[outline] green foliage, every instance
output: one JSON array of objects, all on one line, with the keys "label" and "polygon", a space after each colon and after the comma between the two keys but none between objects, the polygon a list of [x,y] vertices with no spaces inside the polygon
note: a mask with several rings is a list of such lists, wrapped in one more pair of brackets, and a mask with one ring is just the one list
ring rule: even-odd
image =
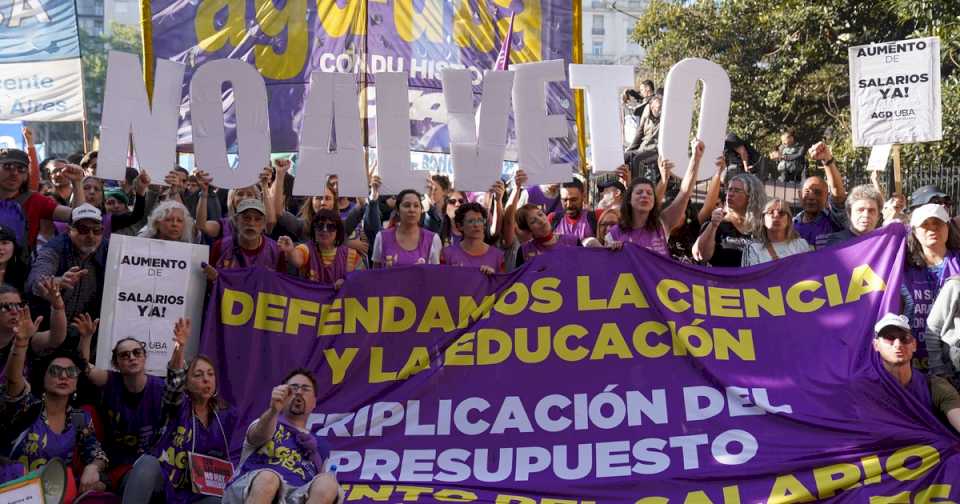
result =
[{"label": "green foliage", "polygon": [[81,31],[80,36],[83,70],[84,89],[89,132],[92,137],[98,134],[107,66],[107,54],[111,49],[140,55],[142,46],[139,27],[126,26],[114,23],[111,27],[111,34],[107,36],[94,36]]},{"label": "green foliage", "polygon": [[729,129],[747,139],[764,152],[777,147],[780,129],[791,126],[798,130],[798,139],[807,145],[827,137],[839,157],[847,158],[860,155],[851,147],[847,47],[869,43],[934,35],[941,36],[944,121],[944,142],[909,146],[904,151],[940,157],[943,163],[960,163],[960,116],[960,72],[956,72],[960,58],[960,2],[944,2],[940,0],[879,0],[875,2],[850,2],[843,0],[802,1],[734,0],[687,2],[653,0],[635,28],[634,37],[647,51],[643,72],[658,82],[662,82],[671,66],[685,57],[701,57],[718,63],[728,71],[733,89]]}]

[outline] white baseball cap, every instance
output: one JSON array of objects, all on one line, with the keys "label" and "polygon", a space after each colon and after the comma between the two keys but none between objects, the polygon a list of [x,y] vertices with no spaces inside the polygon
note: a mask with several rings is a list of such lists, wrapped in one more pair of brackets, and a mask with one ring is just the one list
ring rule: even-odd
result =
[{"label": "white baseball cap", "polygon": [[912,227],[920,227],[928,218],[936,218],[947,224],[950,219],[949,214],[944,206],[937,204],[930,203],[921,206],[915,209],[911,214],[910,223]]},{"label": "white baseball cap", "polygon": [[82,220],[93,220],[97,222],[102,222],[102,214],[99,209],[88,203],[84,203],[72,210],[71,222],[76,223]]},{"label": "white baseball cap", "polygon": [[875,335],[878,335],[884,329],[888,327],[897,327],[911,333],[908,317],[892,313],[886,313],[874,326]]}]

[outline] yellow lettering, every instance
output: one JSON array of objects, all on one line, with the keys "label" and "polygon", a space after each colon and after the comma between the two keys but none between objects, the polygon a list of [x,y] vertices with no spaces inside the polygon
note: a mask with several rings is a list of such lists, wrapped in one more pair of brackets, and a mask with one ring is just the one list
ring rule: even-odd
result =
[{"label": "yellow lettering", "polygon": [[337,384],[342,382],[345,376],[346,370],[355,358],[359,349],[355,347],[345,348],[342,355],[338,355],[336,349],[332,348],[324,350],[324,355],[331,369],[332,375],[332,384]]},{"label": "yellow lettering", "polygon": [[819,499],[826,499],[832,497],[841,490],[845,490],[851,488],[859,487],[860,473],[859,467],[853,464],[842,463],[823,467],[815,468],[813,472],[814,478],[819,494]]},{"label": "yellow lettering", "polygon": [[319,314],[320,307],[319,303],[299,298],[291,298],[287,312],[285,331],[286,333],[295,335],[299,333],[299,329],[302,324],[311,327],[317,325],[316,315]]},{"label": "yellow lettering", "polygon": [[856,267],[852,273],[850,283],[845,301],[849,303],[859,300],[862,296],[871,292],[882,291],[885,289],[885,283],[867,264]]},{"label": "yellow lettering", "polygon": [[[509,357],[512,351],[512,341],[509,335],[503,331],[496,329],[484,328],[477,331],[477,365],[490,365],[502,363]],[[496,343],[496,351],[492,350],[493,343]]]},{"label": "yellow lettering", "polygon": [[775,481],[767,500],[767,504],[789,504],[815,501],[814,497],[806,487],[793,475],[788,474],[779,476]]},{"label": "yellow lettering", "polygon": [[399,372],[397,378],[400,380],[404,380],[430,367],[429,364],[430,360],[429,353],[426,347],[418,346],[412,349],[407,361],[403,367]]},{"label": "yellow lettering", "polygon": [[418,333],[430,332],[432,330],[439,329],[445,332],[452,332],[455,328],[452,316],[448,306],[446,300],[443,296],[432,296],[425,310],[420,323],[417,328]]},{"label": "yellow lettering", "polygon": [[534,281],[530,289],[532,296],[536,301],[531,304],[530,311],[543,314],[553,313],[559,310],[562,306],[563,299],[561,294],[555,290],[560,284],[560,279],[553,277],[545,277]]},{"label": "yellow lettering", "polygon": [[605,299],[601,298],[595,299],[591,297],[590,290],[590,277],[585,275],[581,275],[577,277],[577,287],[578,311],[586,311],[603,310],[607,309],[607,304]]},{"label": "yellow lettering", "polygon": [[380,383],[398,380],[397,379],[397,372],[387,372],[383,371],[383,358],[384,348],[375,346],[370,348],[369,383]]},{"label": "yellow lettering", "polygon": [[[412,300],[399,296],[387,296],[383,298],[383,304],[382,325],[381,332],[388,333],[404,332],[408,330],[413,326],[416,316],[416,307]],[[398,316],[398,310],[400,313],[399,318]]]},{"label": "yellow lettering", "polygon": [[592,352],[590,356],[590,360],[602,360],[608,355],[615,355],[622,359],[631,359],[633,356],[616,323],[604,323],[601,328]]},{"label": "yellow lettering", "polygon": [[739,291],[736,289],[713,287],[709,289],[709,300],[711,315],[722,317],[730,317],[743,318],[743,313],[740,304]]},{"label": "yellow lettering", "polygon": [[461,296],[459,302],[459,319],[458,328],[466,328],[469,323],[480,319],[481,317],[488,318],[495,302],[495,295],[492,294],[484,297],[479,306],[473,298],[469,296]]},{"label": "yellow lettering", "polygon": [[805,280],[796,283],[788,289],[787,296],[787,304],[795,311],[799,313],[806,313],[814,311],[822,307],[825,301],[821,298],[815,296],[809,301],[805,301],[801,298],[801,294],[807,292],[815,292],[822,286],[819,282],[812,280]]},{"label": "yellow lettering", "polygon": [[265,78],[280,80],[290,79],[298,75],[305,67],[308,46],[309,34],[307,23],[307,0],[286,0],[284,7],[278,10],[273,0],[254,0],[256,16],[261,32],[274,39],[286,32],[285,49],[284,53],[276,53],[274,43],[258,44],[254,46],[256,67]]},{"label": "yellow lettering", "polygon": [[526,328],[517,328],[515,331],[515,341],[514,343],[516,355],[521,362],[529,364],[535,364],[545,361],[550,352],[550,334],[549,327],[539,327],[537,333],[536,350],[529,350],[528,331]]},{"label": "yellow lettering", "polygon": [[569,324],[559,328],[554,334],[553,345],[557,356],[566,361],[570,362],[574,362],[582,360],[588,356],[589,351],[581,345],[578,344],[575,348],[570,348],[567,344],[570,337],[581,339],[587,335],[586,329],[579,325],[573,324]]},{"label": "yellow lettering", "polygon": [[736,338],[729,332],[722,328],[717,328],[713,330],[713,341],[715,348],[715,355],[718,360],[729,360],[729,351],[732,350],[741,360],[748,361],[756,361],[755,349],[752,337],[752,331],[749,329],[738,329],[738,338]]},{"label": "yellow lettering", "polygon": [[336,0],[317,0],[317,19],[321,21],[323,29],[330,38],[339,38],[349,34],[365,35],[365,30],[367,1],[346,1],[343,8],[339,7]]},{"label": "yellow lettering", "polygon": [[637,352],[641,355],[648,358],[658,358],[668,354],[670,347],[661,341],[652,346],[648,345],[648,338],[650,334],[663,335],[668,331],[668,327],[661,322],[653,321],[647,321],[636,326],[633,332],[632,339],[633,345]]},{"label": "yellow lettering", "polygon": [[[473,48],[480,52],[491,52],[494,48],[494,22],[487,8],[474,9],[474,3],[468,0],[459,0],[459,4],[455,11],[453,31],[454,40],[459,47],[468,48]],[[475,18],[479,23],[474,23]]]},{"label": "yellow lettering", "polygon": [[443,42],[444,21],[442,0],[424,0],[422,10],[417,10],[413,0],[394,0],[393,7],[394,17],[397,33],[405,42],[415,42],[425,34],[428,41],[435,43]]},{"label": "yellow lettering", "polygon": [[[917,493],[913,504],[930,504],[934,502],[938,504],[955,504],[955,501],[943,500],[950,497],[951,491],[951,485],[947,484],[933,484]],[[935,501],[934,499],[939,499]]]},{"label": "yellow lettering", "polygon": [[259,293],[257,300],[257,307],[254,322],[254,328],[272,332],[283,332],[283,324],[282,320],[287,302],[287,297],[281,295],[269,293]]},{"label": "yellow lettering", "polygon": [[474,332],[467,332],[462,335],[445,350],[444,361],[444,365],[455,366],[472,366],[474,363]]},{"label": "yellow lettering", "polygon": [[609,302],[609,309],[618,309],[625,305],[630,304],[637,308],[649,308],[649,305],[644,295],[633,274],[627,273],[621,273],[618,278]]},{"label": "yellow lettering", "polygon": [[354,500],[369,499],[377,501],[388,501],[393,493],[394,487],[393,485],[380,485],[376,491],[374,491],[372,485],[360,484],[356,484],[351,487],[348,498],[345,500]]},{"label": "yellow lettering", "polygon": [[675,291],[682,294],[689,292],[689,288],[681,282],[677,280],[665,279],[659,282],[656,290],[658,298],[661,304],[675,313],[681,313],[691,308],[690,304],[682,299],[678,300],[671,299],[669,293]]},{"label": "yellow lettering", "polygon": [[[899,481],[907,481],[914,480],[922,476],[940,462],[939,453],[934,447],[926,445],[917,445],[903,448],[902,448],[893,453],[886,461],[886,470],[888,474]],[[906,468],[906,461],[912,458],[920,458],[922,463],[915,469]]]},{"label": "yellow lettering", "polygon": [[[235,47],[241,44],[246,33],[246,0],[203,0],[198,5],[194,21],[194,26],[199,48],[207,52],[215,52],[223,48],[228,42]],[[227,13],[226,18],[222,25],[216,19],[218,14],[225,9]]]},{"label": "yellow lettering", "polygon": [[318,328],[318,336],[326,336],[337,335],[342,333],[341,314],[341,299],[335,299],[329,304],[325,304],[321,306],[320,315],[320,324]]},{"label": "yellow lettering", "polygon": [[746,317],[756,318],[759,317],[759,311],[761,307],[768,314],[774,316],[785,316],[785,310],[782,289],[778,286],[769,288],[765,297],[759,290],[750,288],[744,289],[743,294]]},{"label": "yellow lettering", "polygon": [[[225,289],[221,301],[221,321],[224,325],[235,326],[240,326],[248,323],[254,311],[254,301],[252,296],[247,293],[230,289]],[[239,313],[234,313],[236,305],[239,305],[240,309]]]},{"label": "yellow lettering", "polygon": [[344,298],[344,305],[345,318],[344,325],[344,332],[348,334],[353,334],[357,332],[357,328],[358,322],[367,333],[374,333],[379,332],[380,306],[380,301],[378,297],[368,297],[363,305],[357,298]]},{"label": "yellow lettering", "polygon": [[[514,283],[503,292],[494,306],[496,311],[504,315],[516,315],[522,312],[529,302],[529,293],[527,287],[521,283]],[[514,296],[514,302],[508,302],[508,299],[512,293]]]}]

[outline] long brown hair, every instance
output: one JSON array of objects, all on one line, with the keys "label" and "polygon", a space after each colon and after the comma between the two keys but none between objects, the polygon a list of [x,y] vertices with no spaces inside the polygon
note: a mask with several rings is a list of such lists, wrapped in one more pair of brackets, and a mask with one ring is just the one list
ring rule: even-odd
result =
[{"label": "long brown hair", "polygon": [[216,365],[211,358],[203,354],[199,354],[191,360],[186,372],[188,379],[198,363],[201,361],[206,362],[214,371],[216,379],[216,386],[214,394],[211,400],[211,410],[224,410],[228,408],[228,404],[218,395],[220,383],[219,376]]},{"label": "long brown hair", "polygon": [[[905,267],[926,268],[927,266],[922,246],[915,235],[914,228],[910,226],[907,238],[907,255],[905,263]],[[948,251],[960,251],[960,238],[950,222],[946,223],[948,231],[946,242],[946,247]]]},{"label": "long brown hair", "polygon": [[653,206],[648,215],[644,228],[649,231],[656,231],[660,225],[660,203],[656,196],[656,184],[650,179],[644,177],[640,177],[632,180],[621,200],[619,225],[622,231],[627,232],[631,231],[634,227],[633,216],[633,209],[631,204],[632,194],[635,188],[642,184],[649,185],[653,191],[654,195],[654,201]]}]

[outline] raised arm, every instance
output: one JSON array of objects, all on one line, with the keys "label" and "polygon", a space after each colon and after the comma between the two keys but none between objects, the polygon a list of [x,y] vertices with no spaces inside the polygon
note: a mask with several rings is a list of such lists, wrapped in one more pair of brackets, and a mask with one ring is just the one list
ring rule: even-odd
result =
[{"label": "raised arm", "polygon": [[28,127],[24,127],[22,131],[25,142],[30,163],[29,170],[29,189],[35,192],[39,191],[41,176],[39,162],[33,136],[32,130]]},{"label": "raised arm", "polygon": [[710,222],[703,230],[695,242],[693,250],[694,259],[701,261],[709,261],[712,257],[715,251],[717,228],[723,220],[725,215],[725,210],[721,207],[716,209],[712,212]]},{"label": "raised arm", "polygon": [[[704,143],[700,140],[695,140],[691,146],[694,154],[691,158],[688,167],[681,183],[680,190],[670,205],[663,211],[661,219],[665,226],[668,234],[675,229],[683,224],[686,210],[695,186],[700,163],[702,159],[704,148]],[[661,164],[666,164],[670,161],[661,160]]]},{"label": "raised arm", "polygon": [[272,168],[268,166],[261,171],[259,184],[266,213],[265,217],[266,221],[266,230],[268,234],[271,233],[277,222],[277,215],[275,211],[273,193],[271,189],[270,182],[272,175]]},{"label": "raised arm", "polygon": [[93,336],[97,329],[99,323],[99,319],[93,319],[88,313],[81,313],[74,317],[72,325],[79,334],[79,342],[78,349],[81,355],[88,363],[86,374],[91,383],[99,387],[105,386],[108,379],[108,371],[95,367],[90,360],[90,348]]},{"label": "raised arm", "polygon": [[719,195],[726,169],[726,164],[722,154],[716,161],[716,170],[713,176],[708,183],[708,187],[704,202],[698,214],[698,223],[702,225],[706,221],[710,220],[712,212],[716,208],[719,201]]},{"label": "raised arm", "polygon": [[291,161],[287,159],[279,159],[274,162],[275,170],[275,176],[274,181],[270,188],[272,198],[274,205],[274,213],[275,219],[285,211],[285,179],[287,174],[291,167]]},{"label": "raised arm", "polygon": [[501,231],[501,245],[505,248],[511,247],[516,238],[516,214],[521,194],[524,189],[527,179],[527,177],[522,169],[517,169],[514,175],[514,189],[508,198],[507,204],[504,210]]},{"label": "raised arm", "polygon": [[814,160],[821,162],[826,176],[826,180],[834,205],[841,206],[845,203],[846,193],[836,162],[828,145],[823,142],[819,142],[810,149],[809,153]]},{"label": "raised arm", "polygon": [[498,236],[502,228],[503,203],[502,198],[506,188],[504,182],[498,179],[494,183],[490,189],[489,194],[492,199],[489,210],[490,220],[488,224],[489,232],[491,236]]},{"label": "raised arm", "polygon": [[31,342],[31,348],[37,353],[57,347],[66,339],[67,327],[65,305],[60,293],[60,287],[54,277],[47,276],[40,279],[38,286],[41,297],[50,304],[50,330],[36,333]]},{"label": "raised arm", "polygon": [[18,325],[14,329],[14,337],[13,346],[8,357],[5,372],[7,383],[7,397],[14,398],[20,396],[26,385],[23,375],[25,364],[27,349],[30,344],[30,340],[37,331],[42,317],[32,320],[29,307],[17,308],[19,321]]},{"label": "raised arm", "polygon": [[266,411],[259,417],[257,422],[248,429],[246,436],[247,443],[253,446],[258,447],[267,443],[271,438],[275,430],[280,412],[284,410],[292,401],[293,394],[288,385],[280,385],[272,388],[270,405]]},{"label": "raised arm", "polygon": [[198,170],[194,173],[200,188],[198,202],[195,210],[196,216],[196,227],[205,235],[212,238],[217,237],[221,231],[219,222],[215,220],[208,220],[209,189],[212,178],[204,171]]},{"label": "raised arm", "polygon": [[659,204],[663,203],[668,186],[674,164],[667,160],[662,159],[658,159],[658,166],[660,175],[660,179],[656,185],[654,191],[656,200]]}]

